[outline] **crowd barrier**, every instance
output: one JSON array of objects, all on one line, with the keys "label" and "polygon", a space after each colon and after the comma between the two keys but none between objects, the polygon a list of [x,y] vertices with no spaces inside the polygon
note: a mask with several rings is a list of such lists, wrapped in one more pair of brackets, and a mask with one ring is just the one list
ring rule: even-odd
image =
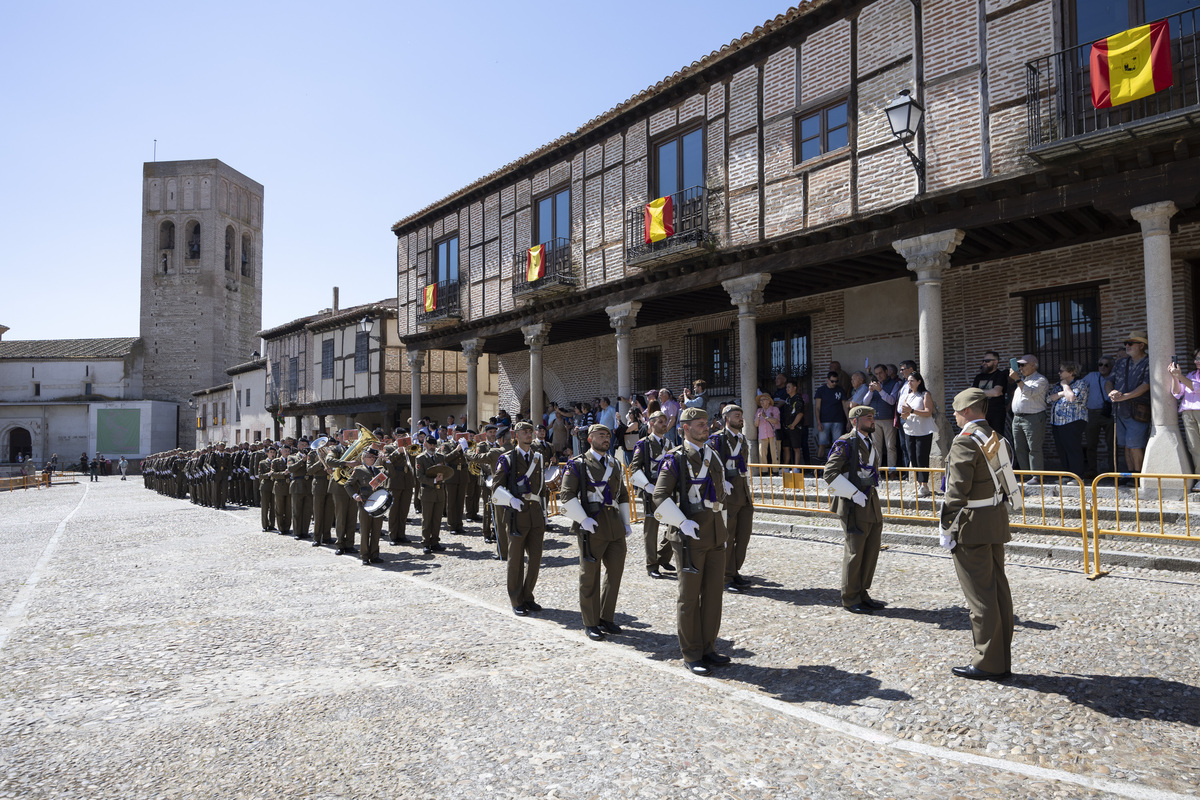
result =
[{"label": "crowd barrier", "polygon": [[[1200,532],[1191,529],[1191,515],[1194,509],[1200,510],[1200,501],[1193,507],[1187,489],[1200,478],[1199,474],[1127,473],[1112,472],[1098,475],[1091,484],[1092,497],[1097,498],[1101,489],[1123,483],[1132,489],[1132,506],[1122,508],[1119,488],[1115,493],[1111,508],[1093,501],[1090,530],[1092,544],[1093,568],[1088,577],[1094,579],[1109,573],[1100,569],[1099,541],[1102,536],[1181,541],[1200,543]],[[1111,528],[1103,523],[1111,516]],[[1166,503],[1177,503],[1174,508]]]}]

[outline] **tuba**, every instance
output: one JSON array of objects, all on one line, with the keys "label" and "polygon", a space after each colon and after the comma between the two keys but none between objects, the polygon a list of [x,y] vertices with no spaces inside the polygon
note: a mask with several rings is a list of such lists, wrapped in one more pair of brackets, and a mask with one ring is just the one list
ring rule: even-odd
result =
[{"label": "tuba", "polygon": [[342,457],[333,463],[331,479],[343,484],[349,479],[351,470],[357,463],[357,456],[371,445],[379,441],[370,430],[361,424],[356,424],[359,431],[358,438]]}]

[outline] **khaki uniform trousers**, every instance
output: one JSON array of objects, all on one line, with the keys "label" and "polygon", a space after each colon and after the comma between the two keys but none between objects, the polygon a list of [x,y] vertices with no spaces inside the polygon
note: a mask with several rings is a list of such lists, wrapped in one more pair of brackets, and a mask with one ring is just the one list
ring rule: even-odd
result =
[{"label": "khaki uniform trousers", "polygon": [[727,533],[720,515],[707,510],[701,513],[715,517],[708,525],[701,521],[699,541],[676,534],[685,540],[692,564],[698,573],[685,572],[683,568],[688,562],[683,553],[684,543],[672,541],[678,567],[677,632],[683,659],[687,662],[700,661],[705,654],[714,652],[722,614]]},{"label": "khaki uniform trousers", "polygon": [[544,542],[545,518],[542,503],[526,500],[521,511],[511,510],[510,522],[511,526],[507,558],[507,588],[511,605],[516,608],[525,602],[534,600],[534,591],[539,575]]},{"label": "khaki uniform trousers", "polygon": [[360,558],[365,562],[379,558],[379,546],[383,523],[383,517],[373,517],[367,513],[363,505],[352,500],[358,509],[357,515],[360,535]]},{"label": "khaki uniform trousers", "polygon": [[746,503],[736,508],[727,508],[728,548],[726,552],[725,582],[728,583],[738,576],[741,568],[745,561],[749,542],[752,534],[754,506]]},{"label": "khaki uniform trousers", "polygon": [[274,510],[274,497],[272,489],[265,491],[260,491],[261,526],[265,530],[269,530],[275,527]]},{"label": "khaki uniform trousers", "polygon": [[671,545],[664,535],[660,534],[662,527],[654,516],[655,509],[651,495],[642,492],[643,506],[643,531],[646,565],[647,570],[655,570],[659,566],[671,563],[672,550]]},{"label": "khaki uniform trousers", "polygon": [[993,673],[1003,673],[1011,670],[1011,647],[1014,624],[1012,598],[1005,572],[1005,550],[1003,544],[988,544],[969,546],[959,543],[952,552],[955,568],[969,608],[973,642],[978,654],[972,665],[981,670]]},{"label": "khaki uniform trousers", "polygon": [[845,537],[842,565],[841,598],[843,606],[848,607],[861,603],[871,587],[879,556],[883,524],[877,509],[873,519],[867,519],[870,503],[878,506],[879,500],[872,489],[869,496],[868,509],[861,512],[858,506],[850,502],[849,518],[842,520]]},{"label": "khaki uniform trousers", "polygon": [[440,486],[436,487],[422,486],[420,493],[420,500],[422,520],[422,545],[428,547],[440,543],[440,533],[442,519],[446,505],[446,490]]},{"label": "khaki uniform trousers", "polygon": [[[615,509],[609,508],[601,512],[616,517],[608,527],[619,529],[620,533],[615,536],[603,536],[603,526],[594,535],[582,530],[578,531],[580,554],[580,568],[579,587],[582,622],[585,627],[597,626],[601,620],[613,622],[628,547],[624,536],[624,524]],[[586,535],[592,556],[597,560],[590,562],[583,559],[583,539]],[[604,575],[601,581],[602,566]]]},{"label": "khaki uniform trousers", "polygon": [[335,481],[331,481],[329,491],[333,499],[334,513],[334,527],[336,534],[336,544],[339,549],[348,549],[354,546],[355,540],[355,522],[356,504],[346,491],[344,485]]},{"label": "khaki uniform trousers", "polygon": [[313,511],[313,495],[308,491],[308,487],[303,479],[293,482],[299,485],[300,491],[290,494],[293,534],[300,537],[307,537],[309,532],[309,526]]},{"label": "khaki uniform trousers", "polygon": [[[286,487],[281,491],[277,488],[274,493],[275,511],[275,515],[278,530],[282,533],[291,533],[291,511],[290,496],[286,492]],[[286,478],[284,481],[286,485]]]},{"label": "khaki uniform trousers", "polygon": [[465,478],[460,477],[458,481],[445,484],[445,514],[449,528],[453,531],[461,530],[463,526],[463,516],[467,483]]},{"label": "khaki uniform trousers", "polygon": [[327,480],[314,480],[312,500],[313,522],[313,537],[316,542],[323,543],[330,540],[330,533],[334,523],[334,506]]}]

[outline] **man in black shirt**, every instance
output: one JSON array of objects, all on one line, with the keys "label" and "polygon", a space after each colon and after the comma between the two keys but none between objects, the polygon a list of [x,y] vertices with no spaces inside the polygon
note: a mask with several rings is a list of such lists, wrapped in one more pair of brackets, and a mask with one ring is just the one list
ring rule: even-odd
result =
[{"label": "man in black shirt", "polygon": [[[782,438],[783,443],[781,464],[789,464],[808,463],[809,459],[807,438],[808,434],[808,427],[806,423],[806,410],[804,401],[798,390],[798,386],[795,380],[785,380],[785,397],[780,409]],[[797,460],[803,452],[803,461]]]},{"label": "man in black shirt", "polygon": [[982,390],[987,398],[986,419],[988,426],[998,433],[1005,430],[1006,404],[1005,399],[1009,381],[1008,372],[999,368],[999,355],[994,351],[988,351],[983,354],[980,373],[974,377],[971,386]]}]

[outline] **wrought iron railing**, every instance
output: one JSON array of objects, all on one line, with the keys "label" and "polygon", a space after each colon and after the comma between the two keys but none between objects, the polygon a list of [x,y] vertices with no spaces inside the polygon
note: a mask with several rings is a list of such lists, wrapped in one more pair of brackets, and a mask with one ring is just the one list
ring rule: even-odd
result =
[{"label": "wrought iron railing", "polygon": [[656,242],[647,242],[645,235],[645,206],[639,206],[629,212],[628,233],[626,261],[630,263],[655,260],[670,255],[689,251],[706,244],[712,239],[708,229],[707,208],[707,194],[705,186],[694,186],[671,195],[672,205],[672,218],[674,231],[672,235]]},{"label": "wrought iron railing", "polygon": [[1200,20],[1200,8],[1167,17],[1170,33],[1173,86],[1150,96],[1111,108],[1098,109],[1093,106],[1090,64],[1091,41],[1026,63],[1026,102],[1029,148],[1034,149],[1116,128],[1139,126],[1161,121],[1165,124],[1183,116],[1180,112],[1190,109],[1200,112],[1200,51],[1198,47],[1197,24]]},{"label": "wrought iron railing", "polygon": [[528,277],[528,249],[521,249],[514,253],[513,270],[513,296],[536,293],[540,290],[560,286],[573,287],[577,285],[577,279],[572,267],[570,239],[558,238],[543,243],[545,248],[545,268],[541,277],[531,281]]},{"label": "wrought iron railing", "polygon": [[418,297],[417,323],[426,323],[449,319],[461,318],[459,282],[455,281],[443,281],[436,284],[436,293],[434,309],[426,310],[423,291]]}]

